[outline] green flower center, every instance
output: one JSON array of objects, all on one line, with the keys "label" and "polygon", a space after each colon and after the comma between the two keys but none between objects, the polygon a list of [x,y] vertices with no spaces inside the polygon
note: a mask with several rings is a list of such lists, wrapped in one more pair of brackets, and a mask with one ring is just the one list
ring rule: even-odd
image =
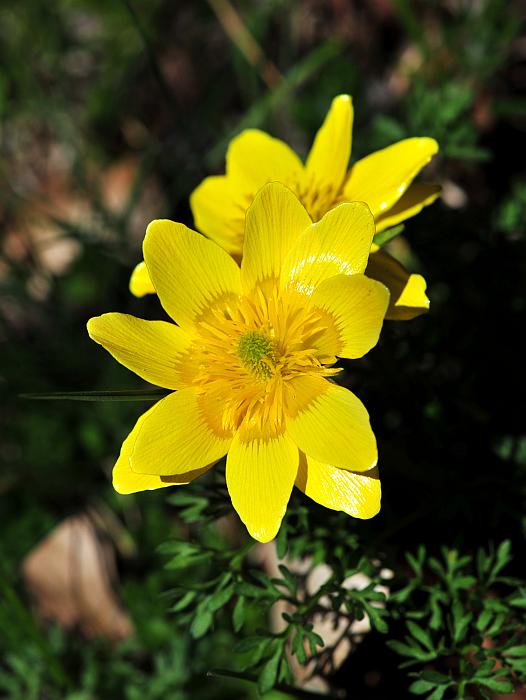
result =
[{"label": "green flower center", "polygon": [[239,357],[244,367],[259,379],[264,380],[270,379],[274,373],[275,366],[277,363],[273,342],[262,333],[258,331],[250,331],[241,336],[237,349]]}]

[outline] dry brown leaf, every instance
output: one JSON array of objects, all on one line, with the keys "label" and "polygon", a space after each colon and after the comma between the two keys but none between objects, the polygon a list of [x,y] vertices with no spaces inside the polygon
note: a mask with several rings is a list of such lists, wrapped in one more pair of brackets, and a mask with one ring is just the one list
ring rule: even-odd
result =
[{"label": "dry brown leaf", "polygon": [[26,584],[34,598],[38,614],[41,618],[58,622],[64,629],[77,628],[87,637],[104,637],[113,641],[124,639],[133,633],[133,626],[130,618],[118,601],[112,585],[116,580],[115,554],[110,544],[102,541],[89,517],[85,515],[68,518],[56,527],[23,561],[23,573]]},{"label": "dry brown leaf", "polygon": [[[27,291],[32,298],[41,301],[48,297],[51,285],[50,275],[59,276],[64,275],[82,250],[82,243],[62,229],[58,222],[82,229],[93,237],[98,237],[102,240],[117,240],[115,231],[103,224],[87,195],[76,190],[68,172],[58,168],[57,172],[44,173],[34,178],[33,187],[27,198],[25,205],[7,226],[1,245],[2,251],[8,259],[29,265],[33,272],[27,283]],[[139,159],[135,156],[128,156],[109,165],[105,170],[99,171],[92,167],[87,169],[93,182],[98,183],[102,204],[108,213],[118,216],[126,210],[139,173]],[[161,211],[163,203],[160,189],[151,175],[142,183],[128,221],[128,233],[133,248],[139,249],[148,223]],[[0,279],[7,279],[9,275],[9,265],[0,266]]]},{"label": "dry brown leaf", "polygon": [[[114,162],[105,169],[100,175],[102,200],[107,210],[116,215],[120,214],[126,207],[139,172],[140,163],[136,156],[131,155]],[[163,201],[160,189],[154,177],[150,175],[142,184],[128,222],[128,231],[130,238],[139,248],[145,234],[146,228],[150,221],[159,216],[163,206]]]}]

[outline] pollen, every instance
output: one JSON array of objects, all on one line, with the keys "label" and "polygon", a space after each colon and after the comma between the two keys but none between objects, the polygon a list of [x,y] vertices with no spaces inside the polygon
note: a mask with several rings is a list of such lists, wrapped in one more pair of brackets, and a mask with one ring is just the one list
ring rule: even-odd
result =
[{"label": "pollen", "polygon": [[263,380],[269,380],[274,374],[275,368],[277,360],[274,343],[260,331],[249,331],[240,337],[237,348],[238,355],[244,367],[252,373],[257,378]]}]

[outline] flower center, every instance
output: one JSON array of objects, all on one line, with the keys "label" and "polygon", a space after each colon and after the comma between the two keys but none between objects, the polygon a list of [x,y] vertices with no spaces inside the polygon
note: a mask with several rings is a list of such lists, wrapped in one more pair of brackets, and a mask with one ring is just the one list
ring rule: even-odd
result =
[{"label": "flower center", "polygon": [[301,175],[292,176],[286,184],[293,190],[315,223],[319,221],[326,213],[342,200],[341,194],[341,187],[338,188],[330,184],[321,184],[312,180],[304,171]]},{"label": "flower center", "polygon": [[242,425],[247,429],[254,429],[256,435],[278,435],[286,429],[286,418],[298,403],[296,382],[299,376],[331,377],[341,370],[331,366],[337,359],[326,352],[322,340],[328,329],[325,318],[306,301],[306,297],[274,288],[264,291],[259,287],[248,295],[228,300],[210,308],[206,316],[199,321],[195,342],[190,353],[192,360],[191,381],[199,390],[205,407],[212,406],[220,417],[221,429],[225,431],[236,431]]},{"label": "flower center", "polygon": [[257,331],[249,331],[241,336],[238,343],[237,348],[238,355],[244,367],[252,373],[257,378],[261,380],[268,380],[273,376],[277,362],[277,359],[273,342],[261,332]]}]

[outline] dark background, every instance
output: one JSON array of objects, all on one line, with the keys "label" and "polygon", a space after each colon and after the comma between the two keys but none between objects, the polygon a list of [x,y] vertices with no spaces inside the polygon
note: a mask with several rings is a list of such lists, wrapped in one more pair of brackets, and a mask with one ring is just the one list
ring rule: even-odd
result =
[{"label": "dark background", "polygon": [[[228,635],[219,629],[197,645],[175,628],[161,593],[171,585],[156,547],[183,527],[161,491],[120,498],[111,489],[110,473],[121,443],[145,405],[134,403],[41,402],[18,398],[20,393],[141,387],[140,382],[89,340],[84,325],[90,316],[118,310],[151,319],[160,314],[154,298],[134,299],[128,292],[129,274],[138,260],[145,227],[152,218],[168,217],[192,225],[187,196],[207,174],[222,172],[227,141],[244,127],[260,127],[285,140],[304,156],[335,94],[352,93],[355,107],[353,159],[407,136],[435,136],[442,148],[424,175],[443,184],[444,198],[407,223],[403,238],[392,241],[392,252],[428,280],[431,312],[411,322],[386,322],[379,346],[363,360],[347,365],[351,384],[368,408],[378,438],[383,489],[383,510],[371,523],[342,521],[393,562],[421,543],[432,549],[442,544],[468,549],[511,538],[517,560],[524,556],[526,443],[524,424],[524,237],[526,214],[526,44],[523,8],[519,2],[304,1],[236,2],[241,24],[233,23],[228,2],[60,0],[53,3],[28,0],[0,5],[0,501],[1,514],[0,695],[29,698],[250,697],[251,689],[203,678],[212,655],[215,665],[229,666]],[[22,580],[22,559],[66,518],[89,510],[117,555],[120,594],[137,634],[116,645],[38,622]],[[341,674],[340,684],[374,697],[363,681],[367,662]],[[386,683],[397,665],[388,658],[378,663]],[[367,658],[379,653],[373,643],[360,651]],[[246,44],[244,31],[250,32],[261,52]],[[69,696],[61,683],[61,672],[70,678]]]}]

